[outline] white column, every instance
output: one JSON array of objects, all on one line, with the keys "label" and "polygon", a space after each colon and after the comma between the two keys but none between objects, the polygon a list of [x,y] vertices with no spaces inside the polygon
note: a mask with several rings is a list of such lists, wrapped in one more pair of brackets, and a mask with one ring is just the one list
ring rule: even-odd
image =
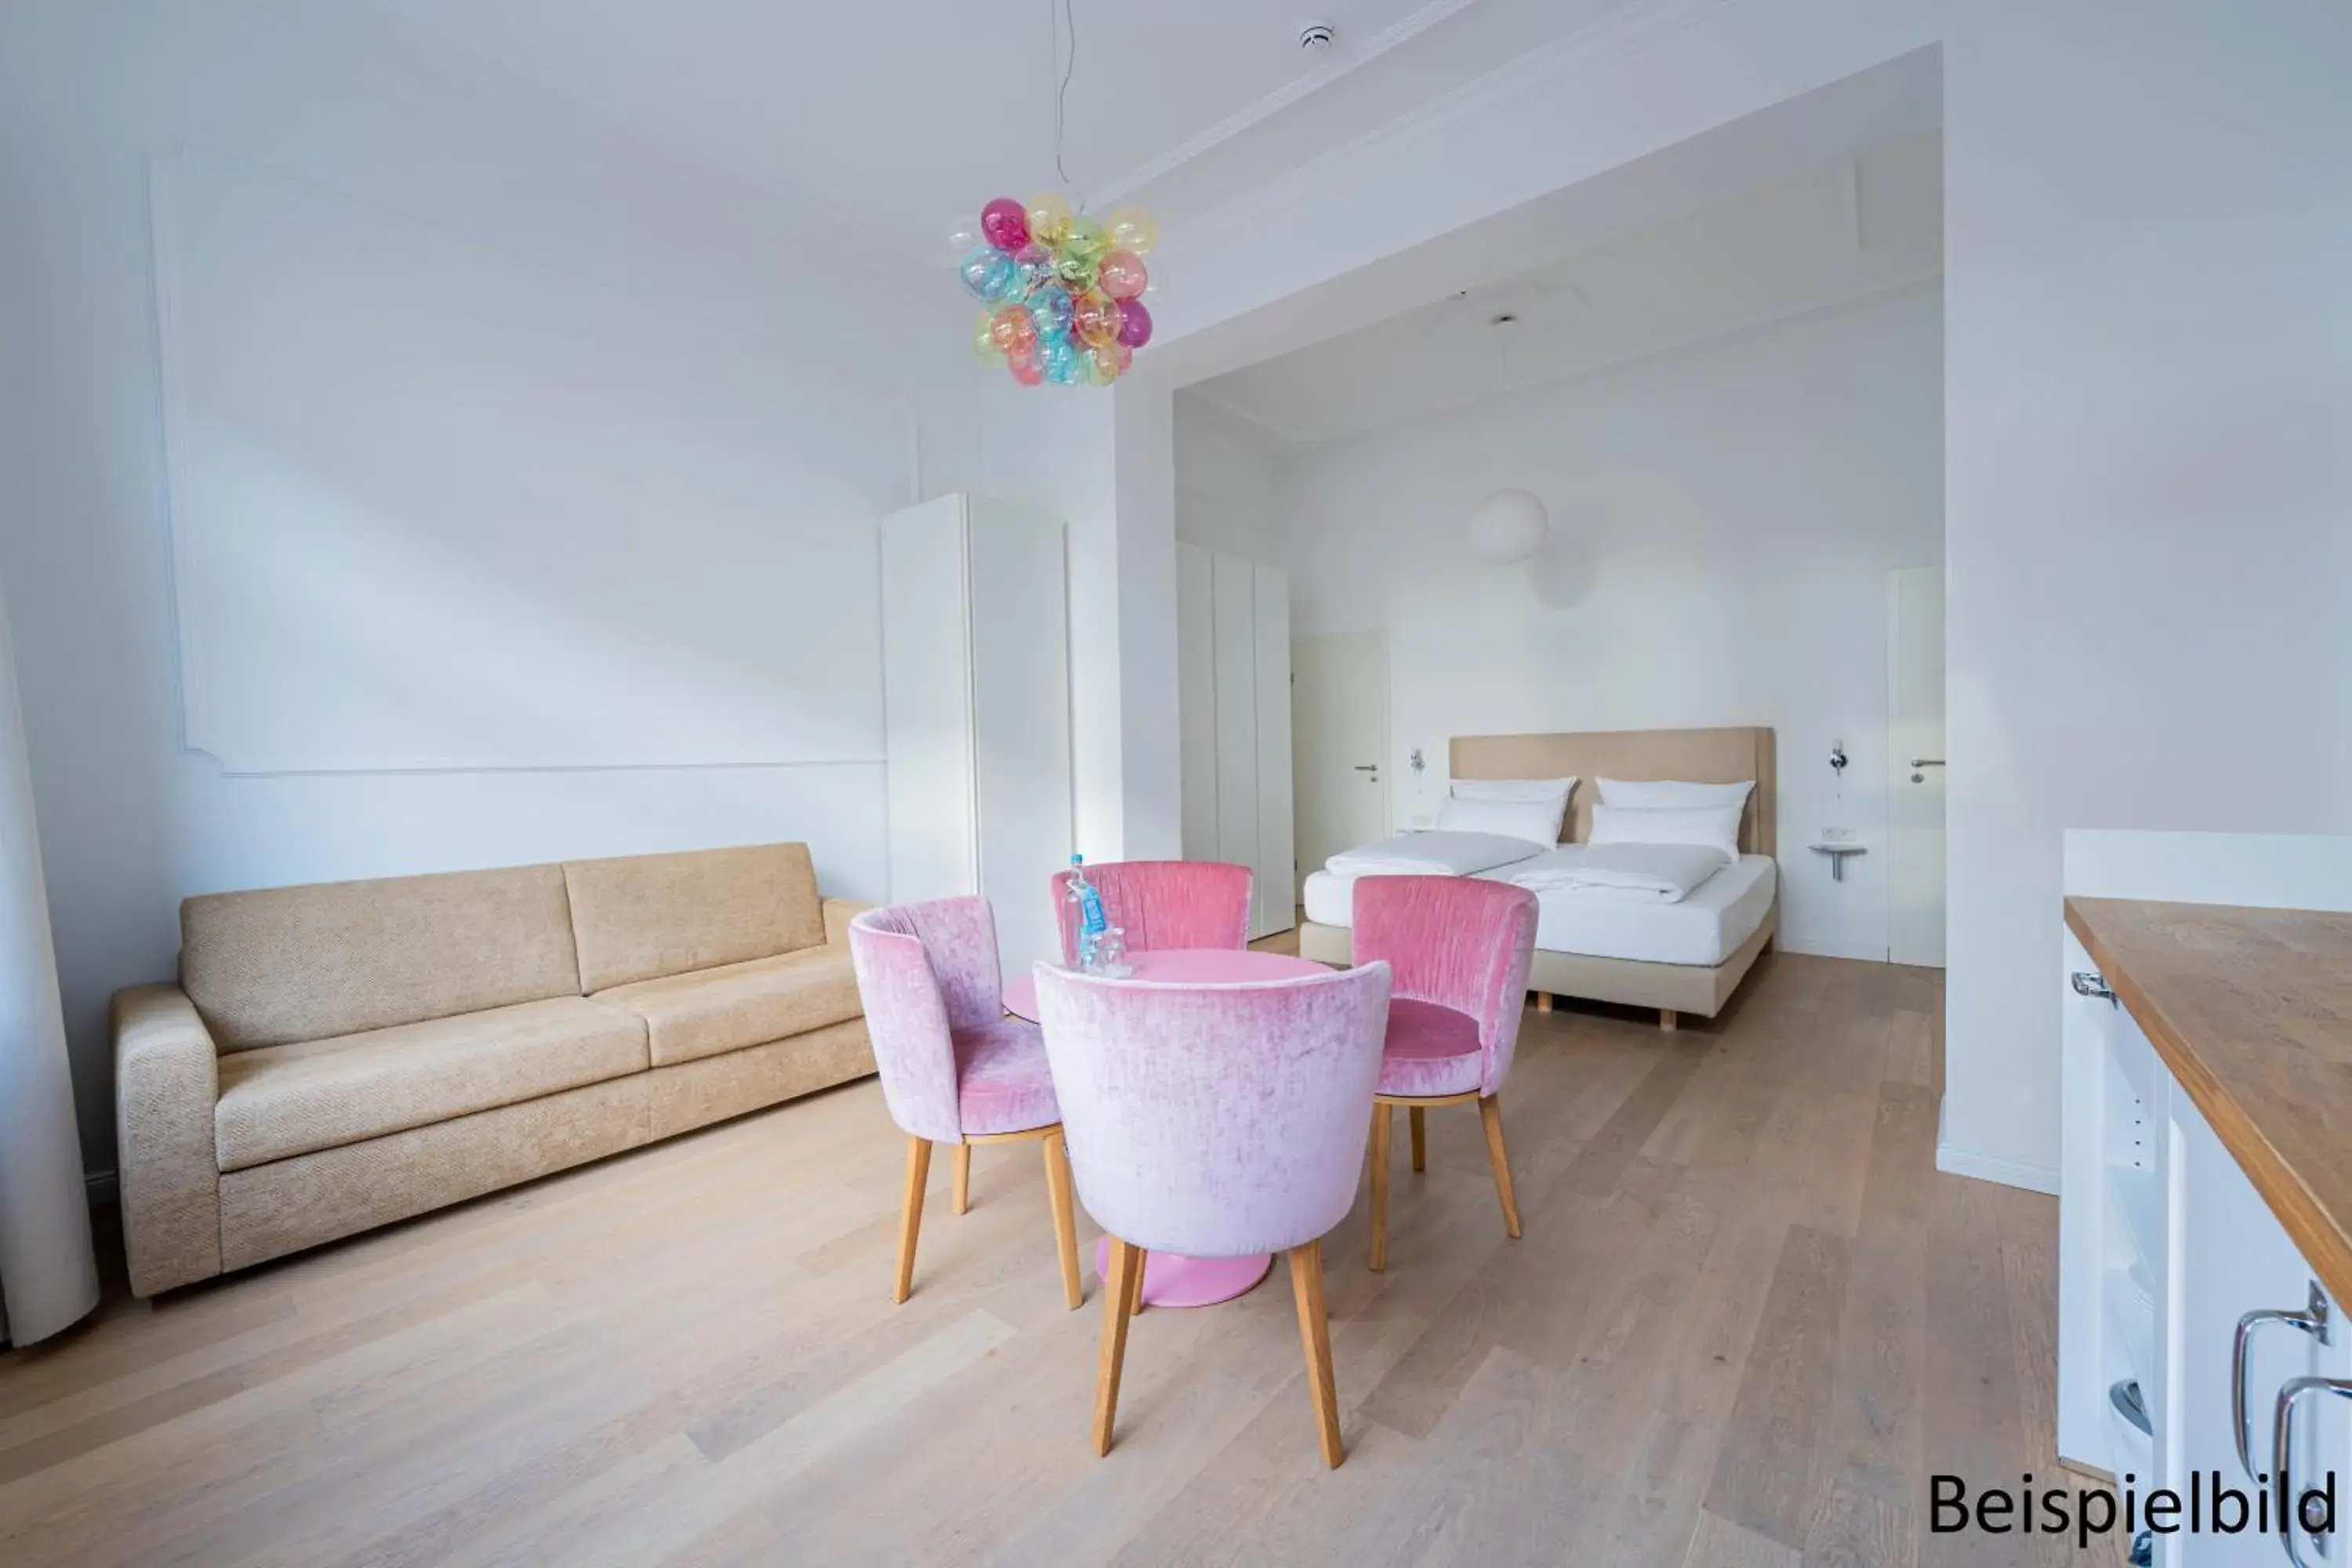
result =
[{"label": "white column", "polygon": [[10,1340],[20,1345],[45,1338],[76,1321],[96,1305],[99,1292],[87,1198],[13,653],[4,604],[0,604],[0,1309]]}]

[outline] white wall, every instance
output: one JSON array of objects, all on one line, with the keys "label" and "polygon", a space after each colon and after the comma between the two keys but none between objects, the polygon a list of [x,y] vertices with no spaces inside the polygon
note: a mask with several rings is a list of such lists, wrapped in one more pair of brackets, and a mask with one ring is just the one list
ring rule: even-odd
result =
[{"label": "white wall", "polygon": [[[1444,795],[1447,739],[1463,734],[1762,724],[1777,731],[1784,944],[1794,950],[1882,959],[1886,955],[1885,856],[1886,571],[1942,557],[1941,311],[1931,284],[1499,399],[1474,408],[1307,449],[1277,471],[1298,634],[1386,629],[1391,646],[1391,805],[1400,827],[1433,810]],[[1466,559],[1462,521],[1481,495],[1506,485],[1530,489],[1548,503],[1553,529],[1545,552],[1526,566],[1484,567]],[[1805,847],[1828,825],[1856,826],[1869,849],[1840,884]],[[1852,763],[1841,785],[1825,763],[1832,740],[1843,740]],[[1417,784],[1406,763],[1417,746],[1433,765]]]},{"label": "white wall", "polygon": [[[1595,43],[1527,60],[1437,110],[1325,161],[1166,248],[1187,286],[1159,316],[1165,346],[1263,340],[1262,322],[1313,322],[1300,293],[1329,281],[1361,306],[1390,258],[1665,147],[1916,51],[1940,47],[1946,158],[1946,461],[1951,880],[1944,1163],[1981,1174],[2051,1187],[2057,1169],[2060,834],[2068,826],[2339,833],[2352,828],[2351,468],[2340,457],[2351,416],[2352,96],[2341,89],[2352,12],[2334,0],[1897,0],[1860,7],[1837,0],[1662,0]],[[1380,300],[1375,316],[1435,294]]]},{"label": "white wall", "polygon": [[[810,394],[892,395],[929,374],[928,344],[964,363],[965,312],[920,274],[873,308],[822,226],[803,222],[768,195],[713,179],[614,132],[566,100],[422,38],[375,10],[241,0],[200,8],[108,0],[30,0],[0,12],[0,333],[10,364],[0,383],[0,575],[16,633],[24,707],[86,1157],[100,1170],[113,1163],[105,1000],[114,987],[173,973],[178,899],[198,890],[779,838],[808,839],[828,890],[875,897],[885,891],[881,763],[228,776],[213,759],[183,751],[149,216],[149,160],[188,147],[240,159],[687,317],[803,368]],[[879,667],[872,611],[852,617],[837,657]],[[967,469],[975,441],[949,416],[931,448]],[[917,387],[914,402],[954,416],[964,396],[946,379]],[[419,700],[443,702],[481,649],[462,650]],[[872,573],[862,567],[844,600],[872,605]],[[910,422],[900,496],[917,489]],[[461,342],[446,350],[442,369],[463,375]]]},{"label": "white wall", "polygon": [[1276,476],[1281,454],[1276,441],[1195,393],[1181,393],[1176,396],[1173,429],[1175,462],[1175,528],[1178,540],[1209,550],[1278,565],[1285,560],[1283,525],[1276,493]]}]

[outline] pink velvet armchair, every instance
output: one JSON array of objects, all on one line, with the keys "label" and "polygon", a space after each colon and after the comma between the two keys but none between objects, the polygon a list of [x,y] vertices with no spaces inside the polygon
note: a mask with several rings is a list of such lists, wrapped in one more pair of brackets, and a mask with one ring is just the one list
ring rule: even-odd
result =
[{"label": "pink velvet armchair", "polygon": [[[1247,947],[1254,876],[1249,868],[1218,862],[1138,861],[1087,866],[1086,875],[1097,889],[1109,924],[1121,930],[1129,952],[1181,949],[1235,949]],[[1065,965],[1077,963],[1077,916],[1068,897],[1070,872],[1056,872],[1052,881]]]},{"label": "pink velvet armchair", "polygon": [[1247,984],[1178,984],[1099,978],[1040,964],[1036,975],[1043,1024],[1080,1200],[1111,1237],[1093,1432],[1097,1454],[1109,1451],[1127,1337],[1150,1249],[1214,1258],[1286,1249],[1320,1446],[1330,1467],[1344,1459],[1324,1297],[1320,1241],[1351,1208],[1378,1078],[1390,984],[1388,966],[1374,962],[1349,971]]},{"label": "pink velvet armchair", "polygon": [[1391,1110],[1408,1108],[1413,1171],[1425,1170],[1425,1109],[1476,1101],[1507,1233],[1517,1239],[1521,1227],[1500,1116],[1499,1093],[1511,1065],[1524,1006],[1538,906],[1531,891],[1507,884],[1458,877],[1369,877],[1354,883],[1352,943],[1356,963],[1386,962],[1393,971],[1393,987],[1371,1130],[1370,1268],[1384,1269]]},{"label": "pink velvet armchair", "polygon": [[887,1106],[909,1142],[894,1302],[909,1296],[932,1145],[945,1142],[955,1148],[954,1212],[969,1207],[970,1158],[972,1145],[1035,1140],[1042,1146],[1066,1303],[1074,1310],[1081,1302],[1070,1173],[1055,1093],[1038,1026],[1003,1016],[999,952],[992,910],[981,897],[962,897],[869,910],[854,918],[847,935]]}]

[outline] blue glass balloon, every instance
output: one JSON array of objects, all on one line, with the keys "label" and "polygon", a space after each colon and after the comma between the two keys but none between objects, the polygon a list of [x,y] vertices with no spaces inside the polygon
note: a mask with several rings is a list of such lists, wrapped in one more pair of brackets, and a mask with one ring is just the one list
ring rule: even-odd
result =
[{"label": "blue glass balloon", "polygon": [[974,298],[984,302],[993,302],[1002,300],[1013,279],[1015,265],[1012,258],[991,246],[982,245],[967,253],[960,266],[960,273],[964,286]]},{"label": "blue glass balloon", "polygon": [[1050,289],[1032,300],[1030,309],[1039,339],[1045,341],[1066,339],[1070,331],[1073,308],[1068,294],[1058,289]]}]

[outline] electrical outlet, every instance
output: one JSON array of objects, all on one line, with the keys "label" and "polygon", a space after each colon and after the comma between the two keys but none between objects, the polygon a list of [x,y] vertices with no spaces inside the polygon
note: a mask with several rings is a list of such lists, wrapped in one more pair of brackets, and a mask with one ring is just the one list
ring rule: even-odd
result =
[{"label": "electrical outlet", "polygon": [[1853,843],[1857,837],[1856,829],[1851,826],[1825,826],[1822,831],[1822,843]]},{"label": "electrical outlet", "polygon": [[1409,825],[1411,828],[1420,830],[1434,829],[1435,820],[1433,815],[1425,813],[1414,814],[1410,819]]}]

